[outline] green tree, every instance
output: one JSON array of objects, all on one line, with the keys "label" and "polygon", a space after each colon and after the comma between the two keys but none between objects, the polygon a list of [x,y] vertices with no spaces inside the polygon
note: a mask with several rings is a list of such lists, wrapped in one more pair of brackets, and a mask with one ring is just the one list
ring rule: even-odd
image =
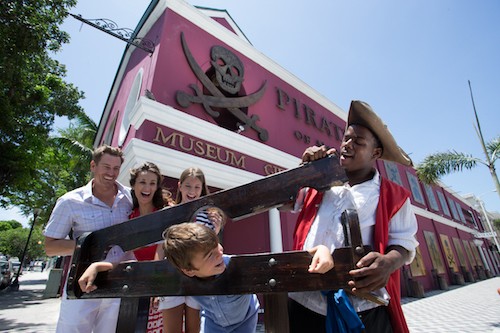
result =
[{"label": "green tree", "polygon": [[18,228],[22,228],[22,224],[19,222],[15,220],[7,220],[5,221],[0,221],[0,232],[4,231]]},{"label": "green tree", "polygon": [[500,230],[500,219],[496,219],[492,221],[494,222],[493,223],[496,229],[499,230]]},{"label": "green tree", "polygon": [[[24,248],[25,248],[29,233],[29,228],[18,228],[0,232],[0,252],[7,254],[13,257],[17,257],[21,259]],[[34,259],[46,256],[44,250],[44,238],[40,227],[35,226],[28,246],[25,258],[25,263],[31,259]]]},{"label": "green tree", "polygon": [[478,116],[475,106],[471,88],[469,80],[469,85],[476,123],[475,129],[485,156],[484,160],[476,158],[471,155],[454,151],[449,151],[430,155],[425,158],[423,162],[416,167],[416,171],[419,178],[426,183],[434,183],[442,176],[454,172],[461,171],[464,169],[471,169],[475,167],[479,164],[486,166],[489,170],[498,194],[500,197],[500,185],[498,177],[496,173],[495,164],[500,155],[500,136],[493,139],[487,143],[485,143]]},{"label": "green tree", "polygon": [[417,174],[422,181],[426,183],[435,183],[443,176],[455,172],[459,172],[465,169],[469,170],[474,168],[478,165],[484,165],[489,169],[496,187],[499,191],[498,178],[494,164],[498,158],[500,153],[500,138],[499,136],[486,144],[486,153],[489,157],[489,161],[474,157],[472,155],[454,151],[441,152],[429,155],[416,168]]},{"label": "green tree", "polygon": [[51,137],[44,148],[40,153],[40,158],[37,162],[35,177],[27,182],[27,190],[10,198],[10,202],[21,210],[27,216],[31,215],[34,207],[42,208],[42,212],[38,218],[43,226],[46,223],[58,197],[69,191],[86,184],[91,179],[90,168],[90,162],[92,158],[92,147],[97,128],[97,124],[84,113],[80,113],[69,123],[68,128],[60,129],[57,136]]},{"label": "green tree", "polygon": [[11,199],[21,193],[30,191],[31,180],[35,178],[42,159],[47,158],[42,155],[56,116],[66,116],[71,119],[83,111],[77,102],[84,96],[77,88],[63,80],[66,74],[65,66],[51,58],[50,54],[58,51],[69,39],[68,34],[58,28],[68,14],[68,10],[76,4],[76,0],[33,0],[29,1],[4,0],[0,1],[0,110],[2,110],[2,119],[0,123],[0,206],[6,207],[12,204]]}]

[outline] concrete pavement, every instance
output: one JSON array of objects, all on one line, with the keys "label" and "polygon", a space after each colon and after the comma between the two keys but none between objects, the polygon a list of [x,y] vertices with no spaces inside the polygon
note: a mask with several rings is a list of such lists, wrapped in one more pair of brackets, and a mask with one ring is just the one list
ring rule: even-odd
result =
[{"label": "concrete pavement", "polygon": [[19,276],[19,291],[12,291],[5,289],[0,292],[0,332],[44,333],[55,332],[59,312],[60,298],[48,298],[44,299],[43,295],[48,277],[49,271],[40,272],[28,271]]},{"label": "concrete pavement", "polygon": [[[411,333],[458,332],[477,332],[500,333],[500,295],[496,292],[500,285],[500,277],[498,277],[462,286],[452,286],[449,291],[434,291],[426,293],[426,297],[421,299],[407,298],[403,299],[403,308]],[[45,333],[54,332],[59,312],[60,298],[42,298],[49,272],[26,272],[19,278],[20,286],[19,291],[0,290],[0,332]]]},{"label": "concrete pavement", "polygon": [[495,277],[490,279],[468,284],[465,286],[453,286],[447,292],[439,291],[434,291],[427,293],[425,298],[419,299],[405,298],[403,301],[403,309],[411,333],[458,332],[468,333],[475,332],[491,332],[500,333],[500,296],[497,292],[497,288],[500,288],[500,277]]}]

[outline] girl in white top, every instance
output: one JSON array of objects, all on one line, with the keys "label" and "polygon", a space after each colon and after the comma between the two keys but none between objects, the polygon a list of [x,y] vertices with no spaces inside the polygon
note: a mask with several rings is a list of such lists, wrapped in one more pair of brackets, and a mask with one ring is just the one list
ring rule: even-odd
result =
[{"label": "girl in white top", "polygon": [[[174,333],[198,333],[200,329],[200,306],[191,296],[169,296],[167,297],[160,297],[158,308],[161,310],[163,318],[163,332]],[[184,203],[196,199],[209,193],[203,172],[198,168],[189,168],[184,170],[179,179],[176,201],[177,204]],[[164,259],[164,252],[161,243],[157,248],[157,256],[158,260]]]}]

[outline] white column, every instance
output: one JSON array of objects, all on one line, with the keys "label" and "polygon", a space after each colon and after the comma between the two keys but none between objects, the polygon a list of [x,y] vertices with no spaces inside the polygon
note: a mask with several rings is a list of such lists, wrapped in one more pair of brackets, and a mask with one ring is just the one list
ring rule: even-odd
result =
[{"label": "white column", "polygon": [[483,241],[475,239],[474,242],[476,246],[476,247],[479,251],[479,253],[485,267],[485,269],[487,269],[491,271],[490,267],[489,262],[484,255],[482,245],[483,245]]},{"label": "white column", "polygon": [[499,275],[499,268],[500,266],[495,251],[490,251],[492,250],[488,249],[486,250],[489,255],[490,259],[491,257],[492,272],[495,276]]},{"label": "white column", "polygon": [[500,274],[500,256],[498,252],[499,251],[491,251],[492,254],[495,259],[495,262],[497,270],[497,274]]},{"label": "white column", "polygon": [[493,229],[490,221],[488,215],[487,211],[485,209],[483,204],[481,200],[480,199],[476,201],[478,201],[481,208],[483,214],[486,220],[489,230],[491,233],[498,250],[500,251],[500,247],[495,230]]},{"label": "white column", "polygon": [[269,216],[269,220],[270,242],[270,252],[283,252],[282,234],[281,225],[280,214],[277,208],[273,208],[268,212]]}]

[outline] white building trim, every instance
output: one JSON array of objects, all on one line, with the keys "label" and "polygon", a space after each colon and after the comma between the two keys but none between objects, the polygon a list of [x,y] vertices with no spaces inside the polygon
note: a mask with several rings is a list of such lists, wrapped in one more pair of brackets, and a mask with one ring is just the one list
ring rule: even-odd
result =
[{"label": "white building trim", "polygon": [[477,232],[476,230],[468,227],[462,224],[449,219],[437,214],[431,212],[425,209],[412,205],[414,211],[416,215],[422,216],[437,222],[463,231],[469,233],[473,234]]},{"label": "white building trim", "polygon": [[130,122],[133,127],[137,129],[147,120],[191,135],[214,144],[227,148],[258,159],[287,169],[295,167],[299,165],[300,159],[292,155],[279,150],[231,131],[225,129],[211,123],[175,109],[174,108],[143,97],[141,97],[135,107],[130,116]]}]

